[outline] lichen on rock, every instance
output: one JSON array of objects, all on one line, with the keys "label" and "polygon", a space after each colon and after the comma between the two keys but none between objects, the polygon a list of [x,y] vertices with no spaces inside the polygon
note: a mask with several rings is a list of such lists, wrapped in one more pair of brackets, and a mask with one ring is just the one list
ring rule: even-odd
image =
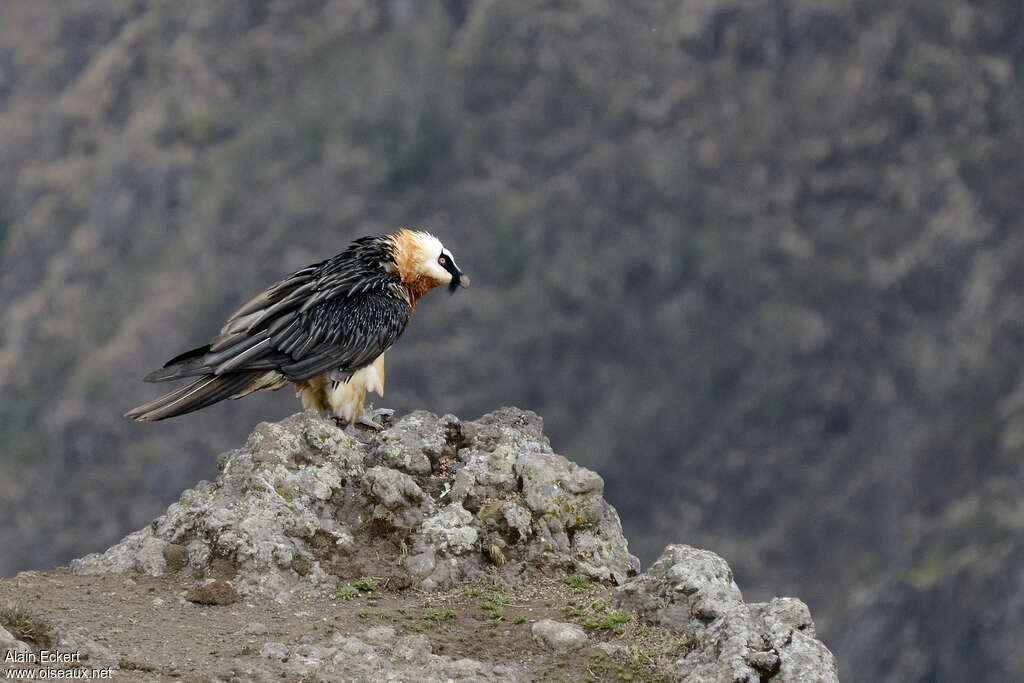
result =
[{"label": "lichen on rock", "polygon": [[[219,609],[240,599],[287,603],[321,589],[329,600],[343,580],[364,589],[443,591],[473,580],[528,590],[543,581],[569,585],[569,573],[606,583],[602,591],[618,585],[613,601],[642,620],[679,633],[684,646],[667,658],[664,671],[682,681],[837,681],[835,658],[816,637],[809,611],[800,600],[780,597],[767,603],[745,604],[727,562],[712,552],[672,544],[648,571],[638,575],[639,561],[629,553],[616,511],[604,500],[601,476],[554,453],[543,434],[541,418],[528,411],[505,407],[470,423],[417,410],[360,442],[311,410],[256,427],[244,446],[220,456],[218,478],[184,491],[162,516],[104,552],[71,562],[76,574],[127,573],[188,576],[196,585],[181,596],[199,609]],[[399,634],[393,625],[379,625],[358,638],[335,633],[330,638],[285,642],[269,638],[253,650],[260,657],[240,662],[233,670],[249,680],[310,678],[403,679],[419,674],[429,679],[507,680],[528,677],[528,662],[501,663],[437,655],[428,633]],[[626,643],[605,642],[581,625],[546,618],[531,624],[532,640],[551,658],[567,657],[592,643],[594,651],[626,663],[642,657]],[[245,626],[253,636],[269,634],[265,624]],[[106,661],[117,657],[93,648]]]},{"label": "lichen on rock", "polygon": [[681,545],[669,545],[648,571],[630,580],[617,590],[615,601],[617,605],[635,611],[643,620],[684,633],[693,646],[674,665],[682,681],[730,680],[755,683],[768,679],[782,683],[795,683],[799,681],[839,682],[834,655],[817,639],[809,608],[796,598],[776,598],[767,603],[745,603],[725,560],[711,552]]},{"label": "lichen on rock", "polygon": [[505,407],[470,423],[418,410],[401,418],[363,443],[311,410],[278,422],[258,424],[243,447],[220,456],[218,478],[185,491],[163,516],[106,551],[71,562],[74,573],[137,572],[155,576],[174,571],[189,571],[197,579],[227,579],[239,594],[285,600],[297,591],[336,586],[339,578],[382,577],[393,586],[435,590],[484,574],[514,584],[537,574],[568,571],[620,584],[639,571],[639,560],[629,553],[616,511],[604,500],[601,476],[554,453],[542,432],[541,418],[528,411]]}]

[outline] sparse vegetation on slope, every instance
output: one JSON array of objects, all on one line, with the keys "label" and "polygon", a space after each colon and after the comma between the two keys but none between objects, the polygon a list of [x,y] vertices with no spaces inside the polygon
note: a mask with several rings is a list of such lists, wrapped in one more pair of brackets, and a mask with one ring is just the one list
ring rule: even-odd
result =
[{"label": "sparse vegetation on slope", "polygon": [[[1021,9],[1017,3],[758,0],[514,3],[238,2],[9,0],[0,11],[0,396],[0,459],[15,475],[0,481],[0,500],[18,515],[2,529],[3,571],[60,564],[146,523],[187,485],[214,472],[213,456],[235,444],[255,421],[287,415],[295,406],[290,396],[260,397],[151,429],[138,429],[118,416],[151,395],[138,378],[177,349],[199,343],[240,301],[287,272],[334,253],[353,237],[412,223],[441,233],[475,283],[472,297],[424,301],[415,332],[391,355],[387,405],[475,414],[512,402],[540,410],[563,451],[605,475],[635,550],[648,560],[672,537],[725,554],[754,596],[780,590],[805,597],[848,662],[884,661],[894,680],[926,680],[927,652],[951,653],[938,669],[958,680],[986,670],[993,679],[1014,680],[1024,664],[1000,634],[1024,632],[1005,568],[1020,559],[1021,353],[1022,237]],[[912,624],[870,625],[863,595],[888,595]],[[961,593],[968,615],[938,596]],[[850,674],[881,681],[881,673],[856,666]]]}]

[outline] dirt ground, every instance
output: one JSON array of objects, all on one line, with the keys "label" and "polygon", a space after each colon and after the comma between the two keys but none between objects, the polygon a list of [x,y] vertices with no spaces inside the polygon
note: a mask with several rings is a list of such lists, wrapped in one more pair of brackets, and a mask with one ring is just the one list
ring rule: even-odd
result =
[{"label": "dirt ground", "polygon": [[[110,679],[129,681],[172,681],[245,680],[233,672],[260,661],[260,649],[265,643],[308,644],[327,643],[335,633],[361,638],[371,627],[387,625],[395,629],[396,637],[418,633],[428,636],[434,654],[500,664],[512,664],[530,680],[595,681],[630,680],[671,680],[670,663],[687,650],[686,639],[680,634],[638,623],[635,618],[610,608],[611,589],[576,576],[511,590],[484,583],[469,584],[445,593],[390,591],[383,580],[367,577],[344,584],[337,592],[305,594],[291,605],[267,604],[241,599],[229,605],[211,606],[190,603],[185,596],[197,584],[181,574],[157,578],[119,575],[78,576],[60,569],[45,573],[31,572],[0,580],[0,623],[22,640],[33,636],[33,651],[54,647],[62,636],[99,645],[92,660],[55,666],[93,668],[103,659],[116,665]],[[532,636],[531,625],[544,618],[579,624],[588,633],[587,645],[567,652],[555,652]],[[26,666],[8,663],[8,669]]]}]

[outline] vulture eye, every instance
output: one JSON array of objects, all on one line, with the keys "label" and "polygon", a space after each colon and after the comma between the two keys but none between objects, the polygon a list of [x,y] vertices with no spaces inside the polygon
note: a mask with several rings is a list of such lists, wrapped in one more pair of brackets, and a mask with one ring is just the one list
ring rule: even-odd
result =
[{"label": "vulture eye", "polygon": [[447,264],[447,260],[445,256],[441,255],[442,256],[439,256],[437,261],[439,265],[444,266]]}]

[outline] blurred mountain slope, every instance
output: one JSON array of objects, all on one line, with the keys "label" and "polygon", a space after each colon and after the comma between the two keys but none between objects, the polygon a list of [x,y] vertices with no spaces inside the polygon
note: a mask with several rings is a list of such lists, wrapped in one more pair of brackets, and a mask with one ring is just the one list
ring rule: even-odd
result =
[{"label": "blurred mountain slope", "polygon": [[634,547],[645,559],[670,540],[708,547],[725,556],[755,600],[780,589],[808,600],[847,680],[1013,680],[1022,669],[1020,555],[1024,385],[1019,368],[1024,265],[1021,60],[1024,52],[1023,10],[1010,2],[834,1],[567,2],[183,2],[14,0],[0,7],[0,443],[3,471],[2,572],[49,566],[105,546],[151,519],[261,419],[278,419],[298,407],[287,391],[224,404],[181,420],[140,427],[119,416],[160,390],[138,380],[168,357],[204,341],[241,300],[290,271],[335,253],[354,237],[412,224],[437,232],[475,282],[468,292],[428,299],[389,360],[388,406],[475,415],[510,403],[536,409],[558,449],[602,473]]}]

